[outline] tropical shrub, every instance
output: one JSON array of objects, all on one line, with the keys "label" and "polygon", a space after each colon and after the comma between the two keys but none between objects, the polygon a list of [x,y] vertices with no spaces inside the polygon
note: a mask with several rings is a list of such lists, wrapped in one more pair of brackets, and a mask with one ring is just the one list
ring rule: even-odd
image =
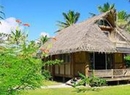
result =
[{"label": "tropical shrub", "polygon": [[42,75],[43,75],[45,80],[48,80],[52,78],[51,73],[47,70],[42,70]]},{"label": "tropical shrub", "polygon": [[103,78],[96,77],[93,75],[90,77],[88,77],[80,73],[79,73],[81,80],[76,84],[75,82],[74,84],[73,88],[74,87],[82,85],[88,85],[92,87],[97,87],[101,86],[106,85],[106,80],[102,79]]},{"label": "tropical shrub", "polygon": [[130,67],[130,55],[126,55],[128,56],[125,56],[124,60],[125,58],[125,65],[128,67]]},{"label": "tropical shrub", "polygon": [[[28,41],[27,39],[28,35],[25,30],[26,28],[22,30],[20,29],[21,25],[25,27],[29,27],[31,25],[27,24],[21,24],[23,23],[19,20],[17,20],[15,21],[19,23],[18,25],[19,25],[16,30],[12,31],[12,32],[9,36],[8,34],[8,39],[5,40],[7,41],[1,41],[0,44],[0,95],[18,95],[21,90],[28,89],[33,89],[39,87],[43,84],[43,79],[48,76],[49,78],[49,75],[47,71],[43,71],[44,74],[40,74],[42,73],[41,69],[43,65],[48,64],[54,64],[58,62],[56,61],[49,61],[45,63],[41,59],[37,58],[36,53],[39,48],[39,46],[33,41]],[[42,58],[44,55],[46,54],[42,54]]]},{"label": "tropical shrub", "polygon": [[5,95],[11,95],[16,94],[17,91],[28,88],[32,88],[39,87],[40,85],[40,81],[42,80],[41,71],[40,69],[42,65],[42,63],[40,59],[36,59],[31,56],[34,50],[34,48],[32,48],[31,44],[25,45],[26,44],[19,46],[16,47],[11,45],[10,47],[4,47],[3,51],[0,51],[0,83],[0,94]]},{"label": "tropical shrub", "polygon": [[92,87],[97,87],[101,86],[106,85],[106,80],[103,79],[98,77],[92,76],[94,77],[90,77],[89,80],[89,85]]}]

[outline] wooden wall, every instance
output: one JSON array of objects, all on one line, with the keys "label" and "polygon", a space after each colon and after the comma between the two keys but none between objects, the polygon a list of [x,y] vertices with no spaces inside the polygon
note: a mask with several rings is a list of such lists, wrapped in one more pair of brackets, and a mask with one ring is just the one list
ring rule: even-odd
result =
[{"label": "wooden wall", "polygon": [[[69,63],[63,63],[60,65],[55,65],[53,69],[55,69],[50,71],[54,71],[53,74],[53,76],[69,77],[72,77],[79,76],[78,72],[79,72],[83,74],[87,74],[89,67],[88,69],[89,62],[90,64],[89,59],[89,53],[83,52],[76,52],[78,53],[74,53],[70,54],[71,60]],[[58,56],[55,56],[55,58],[58,58]],[[87,66],[87,70],[86,68]]]},{"label": "wooden wall", "polygon": [[79,76],[78,72],[84,74],[88,73],[87,72],[86,70],[87,64],[88,66],[90,62],[89,61],[89,53],[83,52],[78,52],[74,54],[74,64],[73,62],[74,66],[74,76]]},{"label": "wooden wall", "polygon": [[[70,62],[64,62],[58,65],[56,65],[54,66],[54,76],[61,76],[61,77],[71,77],[73,75],[71,74],[71,63],[73,63],[71,61]],[[59,59],[58,55],[57,56],[55,56],[55,59]],[[69,58],[72,59],[72,58]],[[71,56],[70,56],[71,57]]]},{"label": "wooden wall", "polygon": [[64,63],[60,65],[55,65],[54,68],[55,69],[54,72],[54,76],[58,76],[69,77],[73,75],[71,75],[71,71],[70,64],[72,63]]},{"label": "wooden wall", "polygon": [[114,63],[114,68],[117,69],[122,69],[124,65],[124,55],[121,53],[115,53],[114,56],[114,61],[113,59]]}]

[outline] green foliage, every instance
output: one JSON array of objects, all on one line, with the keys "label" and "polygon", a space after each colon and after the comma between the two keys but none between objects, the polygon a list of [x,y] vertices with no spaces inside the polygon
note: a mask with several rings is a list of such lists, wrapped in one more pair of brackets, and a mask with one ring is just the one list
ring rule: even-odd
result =
[{"label": "green foliage", "polygon": [[64,13],[64,11],[62,14],[64,18],[65,21],[64,22],[60,21],[58,21],[59,30],[58,31],[62,30],[62,29],[66,28],[71,25],[75,24],[78,20],[80,16],[80,13],[69,10],[69,12],[68,13]]},{"label": "green foliage", "polygon": [[95,77],[93,74],[91,77],[87,77],[84,75],[80,73],[79,74],[81,78],[81,82],[80,80],[77,84],[74,84],[74,87],[82,85],[86,85],[86,84],[92,87],[97,87],[101,86],[106,85],[106,80],[102,79],[103,78]]},{"label": "green foliage", "polygon": [[128,20],[126,19],[128,19],[130,15],[129,15],[123,10],[121,11],[119,11],[117,15],[118,15],[118,19]]},{"label": "green foliage", "polygon": [[50,60],[43,62],[43,66],[48,65],[52,65],[59,64],[63,63],[63,60],[60,60],[56,59],[54,60]]},{"label": "green foliage", "polygon": [[47,70],[43,69],[46,67],[44,66],[50,66],[58,64],[56,65],[58,65],[64,62],[62,61],[64,60],[60,60],[57,59],[53,60],[49,60],[44,62],[43,60],[42,69],[42,74],[44,77],[44,79],[48,80],[52,78],[51,73]]},{"label": "green foliage", "polygon": [[130,86],[128,85],[117,85],[119,86],[114,86],[102,87],[96,90],[96,92],[94,89],[94,91],[90,88],[85,88],[79,87],[82,89],[78,89],[81,91],[78,92],[76,92],[78,91],[72,88],[62,88],[48,89],[43,89],[29,90],[25,92],[22,93],[22,95],[130,95]]},{"label": "green foliage", "polygon": [[40,39],[40,44],[39,42],[40,45],[38,46],[43,46],[41,45],[45,44],[45,41],[46,43],[49,39],[46,34],[45,36],[41,36]]},{"label": "green foliage", "polygon": [[130,20],[129,22],[130,14],[128,14],[123,10],[124,11],[119,11],[117,14],[117,25],[121,28],[128,30],[129,30],[130,26],[129,27]]},{"label": "green foliage", "polygon": [[[62,61],[57,60],[44,62],[40,59],[37,58],[36,53],[39,48],[39,46],[33,41],[28,41],[27,39],[28,35],[27,35],[26,31],[21,30],[19,26],[18,26],[16,30],[12,31],[10,35],[8,35],[9,37],[10,38],[5,41],[1,41],[0,44],[0,95],[18,95],[19,93],[19,91],[26,89],[33,89],[41,86],[43,80],[51,77],[50,73],[47,71],[42,71],[42,66],[48,65],[52,65],[60,63]],[[47,54],[41,52],[42,57],[46,57]],[[3,34],[0,34],[1,39],[3,39]],[[20,21],[17,23],[21,26],[22,25]],[[27,26],[26,23],[25,25]],[[6,36],[5,34],[4,36]]]},{"label": "green foliage", "polygon": [[92,87],[97,87],[101,86],[106,85],[106,80],[103,79],[98,77],[93,76],[89,78],[89,83],[90,81],[89,85]]},{"label": "green foliage", "polygon": [[130,55],[126,56],[125,57],[124,60],[125,58],[125,63],[127,67],[130,67]]},{"label": "green foliage", "polygon": [[[4,41],[0,43],[0,90],[0,95],[18,95],[20,90],[29,89],[33,89],[39,87],[40,87],[41,83],[42,79],[43,81],[43,77],[41,74],[41,69],[42,63],[41,59],[38,59],[34,57],[35,53],[36,52],[38,48],[35,44],[34,41],[29,41],[26,39],[26,35],[21,30],[17,30],[17,28],[15,32],[14,30],[10,36],[11,37],[13,38],[10,40]],[[24,37],[24,39],[21,39],[21,37]],[[3,44],[5,45],[1,46]],[[6,42],[8,43],[5,43]]]},{"label": "green foliage", "polygon": [[[129,17],[130,19],[130,14],[129,14],[123,10],[122,11],[118,11],[116,17],[116,23],[119,27],[128,31],[130,31],[130,22]],[[106,3],[102,6],[98,6],[98,8],[99,12],[103,13],[113,9],[115,9],[115,5],[113,4],[109,4],[108,2]],[[92,13],[92,16],[94,16],[96,15]]]},{"label": "green foliage", "polygon": [[2,95],[11,95],[16,94],[17,91],[27,88],[33,88],[38,87],[40,86],[40,82],[42,79],[41,72],[41,68],[40,70],[42,63],[41,65],[41,60],[33,58],[31,55],[32,55],[32,50],[34,49],[30,47],[31,44],[24,46],[25,44],[19,49],[18,47],[18,49],[14,47],[10,48],[8,46],[7,50],[6,48],[2,51],[0,53],[0,85],[0,93],[2,93]]},{"label": "green foliage", "polygon": [[43,69],[42,71],[42,75],[43,75],[45,80],[48,80],[52,78],[51,73],[47,70]]},{"label": "green foliage", "polygon": [[12,31],[10,36],[9,37],[10,42],[14,43],[12,44],[17,44],[17,45],[21,43],[22,41],[23,43],[23,39],[24,41],[27,37],[27,35],[19,29],[14,30],[16,31]]},{"label": "green foliage", "polygon": [[9,34],[1,33],[0,34],[0,43],[3,43],[5,40],[5,38],[8,38]]},{"label": "green foliage", "polygon": [[102,6],[98,6],[98,8],[99,12],[104,13],[102,12],[106,12],[112,9],[114,9],[115,5],[116,4],[109,4],[108,2],[106,3]]}]

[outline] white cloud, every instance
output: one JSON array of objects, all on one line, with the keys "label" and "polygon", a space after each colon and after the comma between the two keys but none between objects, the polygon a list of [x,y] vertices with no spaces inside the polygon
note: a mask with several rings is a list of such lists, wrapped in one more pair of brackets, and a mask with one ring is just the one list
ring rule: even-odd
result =
[{"label": "white cloud", "polygon": [[1,20],[0,23],[1,21],[0,28],[0,33],[4,33],[9,34],[12,32],[10,31],[16,29],[16,28],[18,25],[17,21],[16,23],[16,18],[12,17],[8,18],[4,20]]},{"label": "white cloud", "polygon": [[45,36],[50,37],[49,33],[45,32],[41,32],[40,36]]}]

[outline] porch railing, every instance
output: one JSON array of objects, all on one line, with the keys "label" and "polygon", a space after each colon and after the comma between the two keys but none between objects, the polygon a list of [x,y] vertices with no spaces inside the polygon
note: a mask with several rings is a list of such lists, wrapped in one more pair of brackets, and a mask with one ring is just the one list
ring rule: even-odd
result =
[{"label": "porch railing", "polygon": [[95,76],[105,78],[110,78],[123,77],[130,77],[130,69],[109,69],[107,70],[89,70],[89,76],[92,76],[92,74]]}]

